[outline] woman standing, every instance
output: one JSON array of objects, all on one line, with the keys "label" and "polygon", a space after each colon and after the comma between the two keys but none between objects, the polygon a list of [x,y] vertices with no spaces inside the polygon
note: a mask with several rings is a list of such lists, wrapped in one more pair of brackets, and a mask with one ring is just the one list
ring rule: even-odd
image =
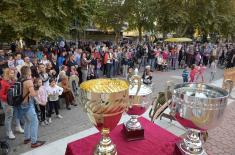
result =
[{"label": "woman standing", "polygon": [[86,81],[87,80],[88,68],[88,64],[92,61],[88,60],[87,61],[87,56],[85,52],[83,54],[82,52],[81,59],[81,66],[82,78],[82,82]]},{"label": "woman standing", "polygon": [[35,110],[34,101],[33,97],[36,97],[37,95],[36,91],[35,93],[33,82],[31,78],[31,72],[30,67],[26,66],[23,66],[21,69],[21,76],[23,83],[23,95],[24,99],[22,103],[19,107],[20,112],[20,116],[23,117],[25,123],[24,130],[24,144],[28,144],[31,140],[31,148],[35,148],[40,146],[44,144],[46,142],[44,141],[39,141],[37,140],[38,132],[38,120],[37,115]]},{"label": "woman standing", "polygon": [[[6,134],[9,139],[15,139],[15,136],[12,131],[11,124],[12,126],[12,121],[14,108],[12,106],[8,105],[7,100],[7,93],[10,88],[14,83],[16,80],[16,75],[14,70],[12,69],[6,68],[8,69],[5,69],[3,74],[3,78],[0,82],[1,84],[0,95],[1,105],[2,105],[5,116],[5,122]],[[16,131],[21,133],[25,132],[24,131],[21,127],[19,119],[16,116]],[[15,110],[17,110],[16,108]]]}]

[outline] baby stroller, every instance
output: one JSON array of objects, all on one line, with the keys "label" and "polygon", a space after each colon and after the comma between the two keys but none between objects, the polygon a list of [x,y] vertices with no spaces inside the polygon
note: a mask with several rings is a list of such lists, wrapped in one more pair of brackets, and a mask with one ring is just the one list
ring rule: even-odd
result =
[{"label": "baby stroller", "polygon": [[7,155],[9,153],[10,147],[8,143],[6,142],[8,141],[4,141],[0,140],[0,154],[3,155]]},{"label": "baby stroller", "polygon": [[[0,155],[7,155],[9,153],[10,147],[8,143],[7,142],[7,141],[0,139]],[[4,126],[4,114],[1,110],[2,110],[1,104],[0,102],[0,126]]]},{"label": "baby stroller", "polygon": [[79,96],[79,80],[78,76],[74,75],[72,75],[69,80],[69,83],[71,90],[72,88],[72,92],[75,97],[78,96]]}]

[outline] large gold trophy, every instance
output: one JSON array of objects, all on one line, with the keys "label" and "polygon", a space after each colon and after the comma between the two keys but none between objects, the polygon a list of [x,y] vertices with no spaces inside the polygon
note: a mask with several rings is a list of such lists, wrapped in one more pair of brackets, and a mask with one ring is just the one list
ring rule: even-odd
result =
[{"label": "large gold trophy", "polygon": [[94,79],[96,80],[91,80],[83,82],[80,86],[81,90],[81,102],[82,106],[88,114],[89,118],[99,131],[101,131],[102,137],[99,143],[96,147],[94,153],[96,155],[116,155],[117,151],[115,146],[112,142],[109,136],[109,132],[116,127],[123,113],[127,108],[129,96],[128,89],[129,91],[129,86],[128,82],[124,80],[114,79]]}]

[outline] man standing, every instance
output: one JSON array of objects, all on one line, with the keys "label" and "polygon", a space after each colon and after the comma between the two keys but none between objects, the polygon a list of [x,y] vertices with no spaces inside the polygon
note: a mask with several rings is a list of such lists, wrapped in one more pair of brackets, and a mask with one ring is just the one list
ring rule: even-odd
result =
[{"label": "man standing", "polygon": [[106,52],[105,56],[107,59],[106,65],[107,69],[107,77],[110,78],[111,78],[111,74],[113,62],[113,49],[111,48],[107,51],[109,52]]}]

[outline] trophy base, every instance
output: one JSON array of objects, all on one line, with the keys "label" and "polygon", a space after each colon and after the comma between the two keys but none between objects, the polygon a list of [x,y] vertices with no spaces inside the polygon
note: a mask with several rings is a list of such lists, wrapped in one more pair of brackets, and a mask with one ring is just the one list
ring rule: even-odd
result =
[{"label": "trophy base", "polygon": [[132,130],[128,129],[123,123],[123,127],[122,132],[127,141],[142,140],[144,139],[144,130],[143,128],[134,130]]},{"label": "trophy base", "polygon": [[104,127],[101,131],[102,137],[98,144],[97,145],[95,149],[93,154],[96,155],[117,155],[117,152],[115,144],[113,144],[109,136],[109,131],[110,133],[109,129],[105,128]]},{"label": "trophy base", "polygon": [[197,154],[193,154],[189,152],[182,147],[183,143],[182,141],[176,143],[176,148],[177,150],[176,151],[182,155],[208,155],[204,149],[201,153]]}]

